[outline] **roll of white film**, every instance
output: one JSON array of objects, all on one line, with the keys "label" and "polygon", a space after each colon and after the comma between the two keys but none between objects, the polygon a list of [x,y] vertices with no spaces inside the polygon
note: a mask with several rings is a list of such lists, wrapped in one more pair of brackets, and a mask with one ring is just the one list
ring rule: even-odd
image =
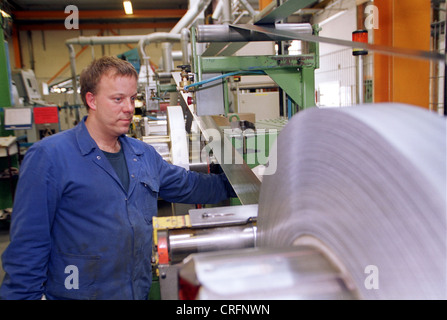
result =
[{"label": "roll of white film", "polygon": [[376,104],[342,108],[309,109],[294,116],[280,134],[277,141],[277,172],[264,177],[261,187],[259,205],[257,247],[291,247],[304,243],[312,243],[330,255],[334,262],[348,275],[362,299],[447,299],[446,274],[447,270],[446,175],[446,118],[418,107],[399,104]]}]

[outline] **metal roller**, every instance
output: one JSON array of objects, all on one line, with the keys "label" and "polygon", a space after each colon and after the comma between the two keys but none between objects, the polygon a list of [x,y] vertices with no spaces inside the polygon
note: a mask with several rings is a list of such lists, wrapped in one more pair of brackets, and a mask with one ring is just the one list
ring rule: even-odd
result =
[{"label": "metal roller", "polygon": [[445,62],[445,54],[429,51],[418,50],[403,48],[391,47],[366,43],[350,41],[318,36],[305,33],[293,32],[275,27],[281,25],[279,24],[274,26],[268,25],[234,24],[229,27],[233,29],[232,32],[237,32],[245,34],[257,34],[261,37],[269,37],[282,40],[298,40],[317,43],[325,43],[366,50],[385,54],[417,59]]},{"label": "metal roller", "polygon": [[[229,25],[199,25],[197,28],[197,42],[235,42],[258,41],[278,41],[289,40],[289,38],[284,36],[261,33],[255,31],[235,29]],[[299,34],[304,34],[311,35],[313,31],[312,26],[307,23],[288,23],[286,24],[275,24],[273,27],[274,30],[283,31]]]},{"label": "metal roller", "polygon": [[247,248],[253,248],[256,241],[256,218],[258,209],[258,205],[246,205],[244,206],[234,206],[194,209],[189,210],[189,224],[187,228],[183,228],[171,229],[166,231],[166,237],[170,260],[172,264],[180,262],[190,254],[194,253]]},{"label": "metal roller", "polygon": [[421,108],[398,104],[378,104],[334,109],[309,109],[292,118],[278,138],[278,165],[275,175],[265,176],[261,187],[259,204],[257,245],[260,249],[275,248],[300,248],[304,245],[317,249],[334,265],[362,299],[447,299],[446,272],[447,254],[446,237],[447,232],[446,213],[446,118]]},{"label": "metal roller", "polygon": [[258,208],[257,203],[253,205],[218,207],[195,209],[190,209],[188,215],[184,216],[160,217],[154,217],[153,221],[154,231],[154,243],[156,247],[156,254],[153,262],[157,264],[157,272],[160,276],[160,291],[162,299],[178,299],[178,276],[177,271],[182,260],[191,255],[226,250],[237,250],[254,247],[256,240],[256,219]]},{"label": "metal roller", "polygon": [[179,263],[191,253],[216,251],[221,250],[248,248],[254,248],[256,232],[256,227],[252,222],[244,225],[214,228],[192,229],[186,229],[170,230],[169,233],[168,242],[169,254],[172,264]]}]

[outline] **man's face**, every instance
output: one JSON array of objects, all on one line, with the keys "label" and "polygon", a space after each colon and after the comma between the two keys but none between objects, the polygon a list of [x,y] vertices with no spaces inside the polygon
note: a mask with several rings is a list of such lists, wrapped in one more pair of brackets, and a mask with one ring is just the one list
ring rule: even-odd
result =
[{"label": "man's face", "polygon": [[110,72],[102,76],[97,88],[97,93],[94,95],[90,93],[87,94],[87,100],[90,100],[89,105],[93,112],[96,122],[103,134],[117,137],[128,132],[133,117],[135,106],[135,99],[137,95],[137,80],[133,77],[115,75],[114,73]]}]

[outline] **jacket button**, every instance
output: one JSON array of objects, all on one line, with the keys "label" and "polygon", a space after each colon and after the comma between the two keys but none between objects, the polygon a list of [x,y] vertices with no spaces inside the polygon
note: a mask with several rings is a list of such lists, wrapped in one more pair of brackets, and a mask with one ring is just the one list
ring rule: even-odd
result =
[{"label": "jacket button", "polygon": [[97,156],[97,160],[100,160],[101,158],[101,156]]}]

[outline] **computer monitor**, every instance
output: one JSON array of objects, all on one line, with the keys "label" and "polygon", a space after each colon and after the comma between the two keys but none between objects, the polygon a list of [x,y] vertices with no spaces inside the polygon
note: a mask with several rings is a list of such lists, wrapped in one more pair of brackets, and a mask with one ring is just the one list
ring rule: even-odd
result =
[{"label": "computer monitor", "polygon": [[31,129],[32,127],[32,108],[27,108],[6,107],[4,110],[4,130],[10,130]]}]

